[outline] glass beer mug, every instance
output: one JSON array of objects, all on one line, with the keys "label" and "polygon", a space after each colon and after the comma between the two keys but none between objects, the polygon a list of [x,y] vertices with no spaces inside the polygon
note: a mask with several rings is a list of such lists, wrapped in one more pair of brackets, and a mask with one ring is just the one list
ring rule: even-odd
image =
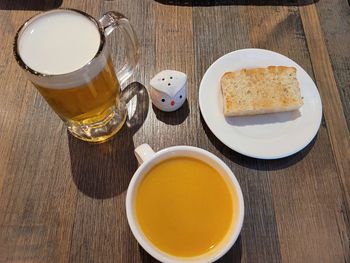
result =
[{"label": "glass beer mug", "polygon": [[[128,21],[122,14],[115,12],[108,12],[98,20],[83,12],[72,9],[56,9],[42,13],[26,21],[17,32],[14,43],[14,52],[16,60],[25,71],[29,79],[34,85],[52,108],[66,124],[70,133],[79,139],[91,142],[101,142],[116,134],[126,120],[127,112],[125,103],[122,98],[120,84],[124,83],[132,74],[137,64],[139,56],[139,46],[135,33]],[[116,27],[122,32],[125,43],[126,58],[116,74],[106,42],[106,38]]]}]

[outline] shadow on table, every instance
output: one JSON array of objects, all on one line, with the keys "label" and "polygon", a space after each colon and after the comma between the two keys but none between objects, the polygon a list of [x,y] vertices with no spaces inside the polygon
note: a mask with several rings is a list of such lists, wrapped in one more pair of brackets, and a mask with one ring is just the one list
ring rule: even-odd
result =
[{"label": "shadow on table", "polygon": [[317,2],[320,0],[154,0],[162,4],[170,5],[189,6],[210,6],[231,5],[246,5],[269,6],[299,6],[312,4]]},{"label": "shadow on table", "polygon": [[219,151],[226,157],[232,161],[232,162],[237,163],[242,166],[254,169],[261,170],[277,170],[286,168],[295,164],[302,160],[309,152],[313,147],[318,136],[318,133],[315,137],[305,148],[298,152],[290,156],[283,158],[272,160],[260,160],[265,162],[266,165],[257,165],[257,162],[259,159],[248,157],[234,151],[221,142],[211,131],[205,122],[201,113],[200,117],[203,128],[206,134],[210,141],[215,147]]},{"label": "shadow on table", "polygon": [[137,161],[134,155],[134,149],[133,136],[146,119],[149,103],[148,93],[142,84],[135,82],[127,86],[123,91],[127,102],[136,95],[137,99],[137,104],[135,112],[131,119],[126,121],[122,129],[114,136],[109,140],[100,144],[95,144],[84,142],[74,137],[68,133],[68,139],[71,163],[72,177],[74,182],[79,190],[87,196],[98,199],[104,199],[113,197],[120,194],[126,190],[133,174],[136,170],[138,166]]},{"label": "shadow on table", "polygon": [[[240,235],[239,237],[235,243],[229,251],[222,257],[218,260],[214,262],[217,263],[223,263],[228,262],[233,263],[237,263],[241,262],[242,252],[242,243]],[[160,262],[147,253],[139,244],[139,251],[142,263],[156,263]]]},{"label": "shadow on table", "polygon": [[63,0],[0,0],[0,10],[39,10],[37,11],[47,10],[51,9],[58,8],[61,6]]},{"label": "shadow on table", "polygon": [[189,108],[188,102],[187,99],[184,103],[184,105],[177,110],[173,112],[165,112],[160,110],[156,107],[153,105],[152,104],[152,108],[155,114],[157,119],[164,123],[171,125],[178,125],[184,122],[188,116],[190,111]]}]

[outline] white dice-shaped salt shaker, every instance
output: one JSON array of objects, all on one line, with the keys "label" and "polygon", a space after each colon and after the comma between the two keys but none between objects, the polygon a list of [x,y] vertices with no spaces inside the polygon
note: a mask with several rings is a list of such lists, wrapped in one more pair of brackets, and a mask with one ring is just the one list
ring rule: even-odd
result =
[{"label": "white dice-shaped salt shaker", "polygon": [[169,112],[174,111],[178,109],[182,106],[185,101],[187,97],[187,76],[185,73],[173,70],[165,70],[160,72],[153,77],[150,82],[150,96],[153,104],[159,109],[163,111]]}]

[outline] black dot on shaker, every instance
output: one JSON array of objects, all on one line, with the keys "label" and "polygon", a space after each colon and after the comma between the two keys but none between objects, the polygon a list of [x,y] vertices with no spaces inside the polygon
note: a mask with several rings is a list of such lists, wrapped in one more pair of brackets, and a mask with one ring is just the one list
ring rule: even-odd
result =
[{"label": "black dot on shaker", "polygon": [[168,86],[172,85],[170,84],[172,83],[168,83]]}]

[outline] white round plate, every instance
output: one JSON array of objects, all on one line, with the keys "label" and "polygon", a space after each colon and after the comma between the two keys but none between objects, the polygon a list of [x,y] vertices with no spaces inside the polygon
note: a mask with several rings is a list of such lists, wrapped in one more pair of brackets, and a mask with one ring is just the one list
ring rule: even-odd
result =
[{"label": "white round plate", "polygon": [[[315,84],[305,70],[292,60],[278,53],[261,49],[242,49],[226,54],[213,63],[205,73],[200,84],[199,93],[199,103],[203,118],[212,132],[219,140],[232,149],[244,155],[256,158],[265,159],[275,159],[285,157],[293,154],[299,151],[309,144],[317,133],[321,122],[322,114],[322,106],[319,93]],[[235,71],[245,68],[266,67],[271,65],[282,66],[294,66],[297,70],[297,79],[298,79],[304,104],[300,109],[296,111],[251,116],[227,117],[223,116],[223,100],[220,87],[220,80],[222,75],[228,71]]]}]

